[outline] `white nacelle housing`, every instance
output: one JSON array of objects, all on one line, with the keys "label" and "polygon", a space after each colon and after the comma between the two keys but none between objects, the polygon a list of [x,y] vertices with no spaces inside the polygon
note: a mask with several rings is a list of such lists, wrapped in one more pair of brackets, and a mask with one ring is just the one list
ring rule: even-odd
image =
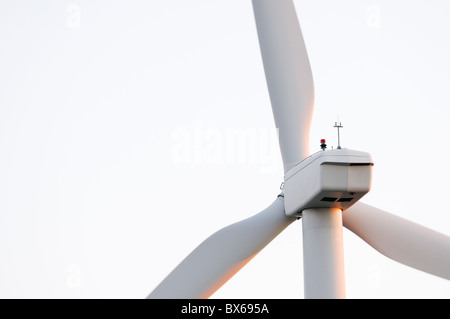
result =
[{"label": "white nacelle housing", "polygon": [[368,193],[371,187],[373,162],[370,154],[363,152],[346,149],[337,149],[319,152],[305,159],[285,174],[285,180],[283,189],[285,200],[285,213],[289,216],[301,216],[302,211],[309,208],[336,208],[347,209]]}]

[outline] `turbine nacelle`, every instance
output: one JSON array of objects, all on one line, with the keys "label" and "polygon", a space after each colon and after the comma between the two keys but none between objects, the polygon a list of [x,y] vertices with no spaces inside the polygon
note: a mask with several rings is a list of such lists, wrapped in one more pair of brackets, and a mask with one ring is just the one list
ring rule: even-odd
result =
[{"label": "turbine nacelle", "polygon": [[285,213],[289,216],[296,216],[300,217],[303,210],[311,208],[338,208],[345,210],[354,204],[366,194],[370,191],[372,179],[372,172],[373,160],[369,153],[346,149],[338,149],[334,150],[321,151],[307,158],[285,173],[285,179],[283,189],[285,200]]}]

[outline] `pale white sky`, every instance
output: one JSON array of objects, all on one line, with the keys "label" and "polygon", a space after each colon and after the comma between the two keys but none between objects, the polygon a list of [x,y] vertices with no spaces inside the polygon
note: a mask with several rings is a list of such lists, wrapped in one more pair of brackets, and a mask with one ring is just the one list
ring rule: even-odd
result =
[{"label": "pale white sky", "polygon": [[[283,178],[281,159],[273,133],[273,120],[261,61],[250,0],[54,1],[9,0],[0,2],[0,212],[0,297],[90,297],[143,298],[197,245],[214,231],[261,211],[275,199]],[[450,212],[447,204],[450,170],[446,162],[450,154],[447,144],[450,133],[450,42],[448,38],[450,5],[447,0],[301,1],[296,3],[312,66],[316,90],[316,104],[311,139],[311,153],[319,149],[319,138],[327,138],[329,146],[337,143],[333,125],[338,116],[343,123],[342,146],[370,152],[375,160],[373,189],[363,201],[446,234],[450,236]],[[348,298],[450,298],[450,282],[407,268],[382,256],[346,229],[344,236]],[[291,226],[212,297],[222,298],[303,298],[301,221]]]}]

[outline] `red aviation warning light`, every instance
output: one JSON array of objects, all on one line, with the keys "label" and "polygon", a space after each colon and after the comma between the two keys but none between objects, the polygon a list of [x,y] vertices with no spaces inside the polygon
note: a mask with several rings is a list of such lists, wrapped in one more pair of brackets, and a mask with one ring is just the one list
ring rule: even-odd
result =
[{"label": "red aviation warning light", "polygon": [[327,147],[326,142],[326,140],[325,139],[321,139],[320,141],[321,145],[320,145],[322,150],[325,151]]}]

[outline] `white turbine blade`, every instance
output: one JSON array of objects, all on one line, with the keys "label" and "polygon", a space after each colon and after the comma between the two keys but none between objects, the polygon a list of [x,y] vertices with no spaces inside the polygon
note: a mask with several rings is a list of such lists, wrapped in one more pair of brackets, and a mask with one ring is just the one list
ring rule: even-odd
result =
[{"label": "white turbine blade", "polygon": [[368,205],[359,202],[343,212],[343,222],[344,226],[353,232],[381,253],[394,260],[406,265],[431,274],[450,280],[450,237],[409,221]]},{"label": "white turbine blade", "polygon": [[245,265],[280,233],[296,219],[287,217],[284,212],[284,198],[279,196],[270,206],[258,214],[240,222],[233,224],[218,231],[208,238],[180,263],[155,289],[147,298],[154,299],[168,298],[173,299],[188,299],[207,298],[217,290]]},{"label": "white turbine blade", "polygon": [[253,0],[253,5],[263,62],[276,126],[279,130],[280,147],[285,171],[286,172],[309,155],[309,139],[314,103],[314,87],[311,69],[301,30],[292,0]]}]

